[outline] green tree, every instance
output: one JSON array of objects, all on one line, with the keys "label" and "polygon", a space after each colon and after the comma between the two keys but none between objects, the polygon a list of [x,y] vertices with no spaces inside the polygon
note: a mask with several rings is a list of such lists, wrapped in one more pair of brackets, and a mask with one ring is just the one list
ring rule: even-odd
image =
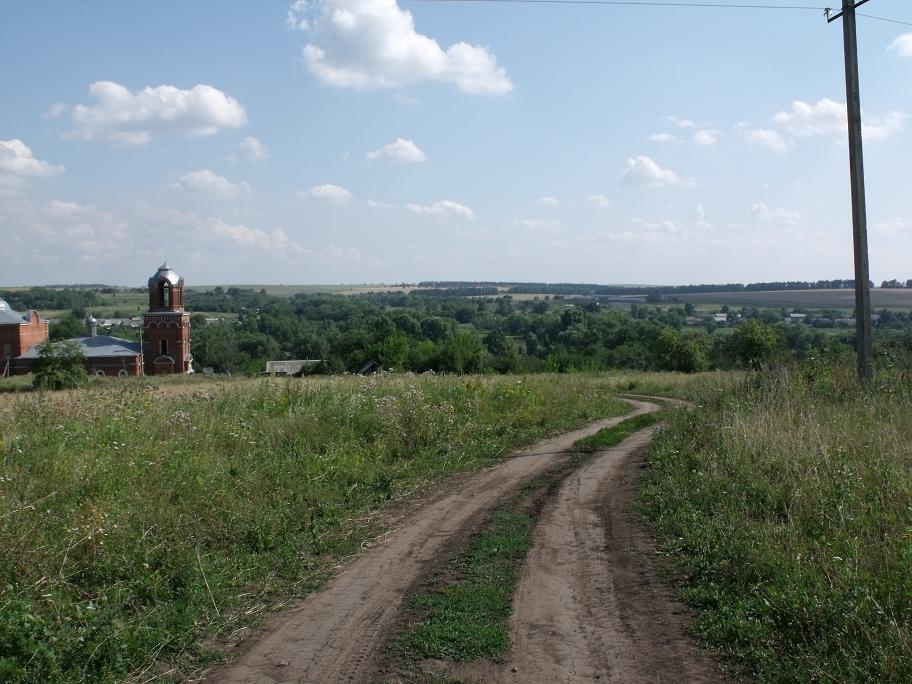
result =
[{"label": "green tree", "polygon": [[738,326],[730,338],[729,347],[731,354],[744,366],[755,368],[770,360],[775,353],[783,347],[784,339],[780,330],[757,319],[751,319]]},{"label": "green tree", "polygon": [[65,316],[55,322],[50,326],[49,337],[52,341],[59,341],[71,338],[85,336],[85,328],[84,323],[71,312],[68,312]]},{"label": "green tree", "polygon": [[70,341],[56,342],[49,340],[40,344],[38,348],[39,357],[33,368],[33,386],[38,389],[54,390],[76,388],[83,386],[88,383],[88,375],[84,366],[85,358],[78,343]]}]

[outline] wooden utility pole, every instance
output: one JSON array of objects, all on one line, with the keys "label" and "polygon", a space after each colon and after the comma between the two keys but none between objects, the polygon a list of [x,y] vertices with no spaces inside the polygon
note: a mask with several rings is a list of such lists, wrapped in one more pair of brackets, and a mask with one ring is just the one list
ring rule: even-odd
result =
[{"label": "wooden utility pole", "polygon": [[850,171],[853,224],[855,272],[855,299],[857,367],[860,379],[865,383],[873,378],[873,343],[870,296],[870,289],[864,171],[856,22],[856,9],[870,0],[842,0],[842,12],[827,18],[831,22],[841,17],[843,22]]}]

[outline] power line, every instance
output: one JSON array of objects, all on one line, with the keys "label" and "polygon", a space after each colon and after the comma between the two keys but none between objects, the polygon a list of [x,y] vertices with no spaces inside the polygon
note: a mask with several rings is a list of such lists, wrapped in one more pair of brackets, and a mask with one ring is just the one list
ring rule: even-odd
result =
[{"label": "power line", "polygon": [[447,2],[456,3],[525,4],[556,4],[625,6],[699,8],[783,10],[798,10],[822,12],[827,9],[823,6],[793,5],[769,5],[717,2],[677,2],[653,0],[405,0],[412,2],[439,3]]},{"label": "power line", "polygon": [[908,26],[912,26],[912,22],[909,22],[892,19],[865,14],[860,13],[856,13],[856,16],[871,19],[902,25]]}]

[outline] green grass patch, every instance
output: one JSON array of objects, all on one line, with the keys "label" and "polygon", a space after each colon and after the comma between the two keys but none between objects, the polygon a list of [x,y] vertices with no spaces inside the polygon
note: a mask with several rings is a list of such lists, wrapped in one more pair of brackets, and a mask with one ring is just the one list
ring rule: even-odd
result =
[{"label": "green grass patch", "polygon": [[[412,627],[397,641],[395,648],[414,659],[429,658],[465,661],[481,658],[500,660],[509,650],[509,619],[513,594],[518,580],[518,572],[529,548],[535,520],[534,512],[505,507],[494,512],[470,544],[468,549],[449,565],[436,581],[437,589],[415,595],[410,601],[410,607],[423,614],[423,619]],[[521,503],[514,498],[511,505]]]},{"label": "green grass patch", "polygon": [[658,422],[661,418],[661,411],[656,411],[649,413],[641,414],[625,420],[615,426],[601,429],[594,434],[579,440],[572,447],[573,451],[581,453],[591,453],[616,446],[635,433]]},{"label": "green grass patch", "polygon": [[907,366],[884,367],[868,392],[859,388],[853,368],[816,363],[750,376],[737,390],[706,394],[695,411],[672,411],[667,426],[653,443],[641,482],[640,501],[643,512],[658,526],[666,551],[685,572],[684,598],[701,611],[695,630],[739,669],[761,681],[912,682],[912,409],[912,382]]},{"label": "green grass patch", "polygon": [[456,473],[483,467],[523,445],[601,417],[623,414],[629,407],[611,396],[604,379],[596,376],[462,377],[404,375],[313,379],[99,383],[86,391],[13,393],[0,396],[0,682],[111,682],[134,678],[182,679],[213,656],[200,645],[231,633],[273,610],[276,605],[316,589],[340,559],[358,552],[363,542],[379,532],[376,512]]}]

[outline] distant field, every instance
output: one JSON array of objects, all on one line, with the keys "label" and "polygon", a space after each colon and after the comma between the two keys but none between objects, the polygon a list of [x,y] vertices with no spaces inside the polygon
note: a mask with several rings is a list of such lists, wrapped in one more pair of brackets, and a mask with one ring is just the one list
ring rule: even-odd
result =
[{"label": "distant field", "polygon": [[359,284],[322,284],[288,285],[244,284],[221,284],[219,285],[196,285],[187,287],[187,291],[200,292],[210,291],[217,287],[221,287],[226,290],[230,288],[236,288],[244,290],[266,291],[269,295],[290,297],[299,294],[337,293],[342,294],[355,293],[360,290],[371,291],[394,289],[383,285]]},{"label": "distant field", "polygon": [[[753,307],[796,307],[818,309],[841,309],[850,310],[854,309],[854,290],[842,289],[838,290],[810,290],[700,293],[676,295],[679,300],[696,304],[711,304]],[[871,289],[871,300],[873,308],[912,309],[912,289],[878,289]]]}]

